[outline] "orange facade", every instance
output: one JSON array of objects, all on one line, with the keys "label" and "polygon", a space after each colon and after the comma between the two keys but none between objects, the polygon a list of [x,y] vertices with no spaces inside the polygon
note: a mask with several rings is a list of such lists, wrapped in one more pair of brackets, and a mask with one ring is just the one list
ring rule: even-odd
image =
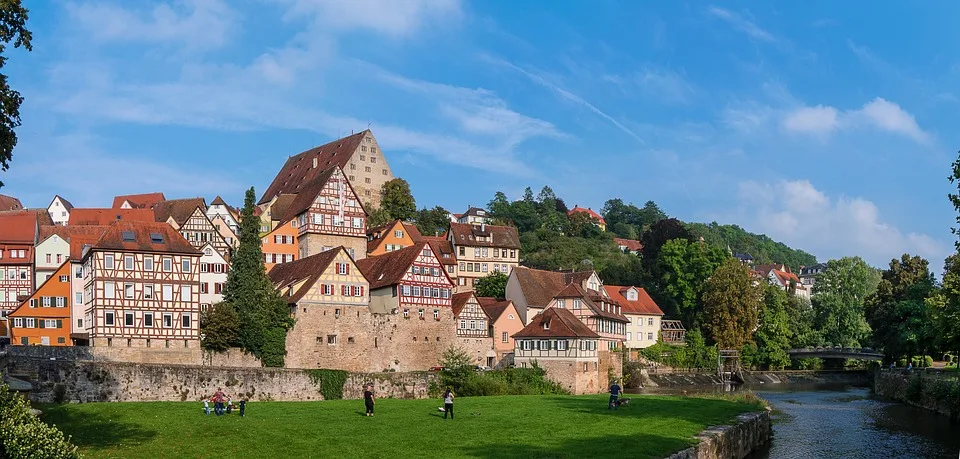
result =
[{"label": "orange facade", "polygon": [[382,255],[389,252],[412,246],[420,240],[420,234],[413,225],[409,225],[405,224],[398,219],[392,223],[382,227],[371,230],[368,234],[367,256],[373,256]]},{"label": "orange facade", "polygon": [[11,336],[11,343],[15,345],[36,345],[67,346],[71,345],[70,335],[71,331],[71,309],[73,305],[71,290],[70,261],[61,265],[54,274],[48,279],[25,301],[9,315],[9,320]]},{"label": "orange facade", "polygon": [[298,230],[294,225],[295,221],[289,221],[281,224],[262,237],[262,251],[264,255],[265,268],[268,273],[274,265],[281,263],[294,261],[298,253],[298,242],[297,240]]}]

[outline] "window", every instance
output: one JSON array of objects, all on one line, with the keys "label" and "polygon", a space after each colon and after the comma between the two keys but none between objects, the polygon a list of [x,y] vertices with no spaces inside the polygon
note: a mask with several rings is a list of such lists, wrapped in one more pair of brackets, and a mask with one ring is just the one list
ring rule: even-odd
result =
[{"label": "window", "polygon": [[434,309],[433,314],[433,318],[436,320],[440,320],[439,315],[439,311],[438,309]]},{"label": "window", "polygon": [[114,258],[113,254],[105,254],[104,257],[104,268],[107,269],[113,269],[114,267]]},{"label": "window", "polygon": [[471,320],[470,323],[470,329],[472,330],[476,329],[476,322],[475,320]]},{"label": "window", "polygon": [[103,287],[104,285],[104,298],[111,299],[115,298],[115,291],[116,287],[114,282],[104,282]]},{"label": "window", "polygon": [[539,350],[545,350],[549,351],[551,348],[550,344],[550,340],[539,340]]},{"label": "window", "polygon": [[154,269],[153,265],[154,261],[152,256],[148,256],[144,258],[144,270],[147,271],[153,271]]},{"label": "window", "polygon": [[514,250],[510,250],[510,254],[509,257],[511,258],[515,258],[516,256],[516,251]]},{"label": "window", "polygon": [[388,176],[388,172],[387,169],[382,169],[382,175],[386,176],[387,174]]},{"label": "window", "polygon": [[134,313],[132,312],[126,312],[124,315],[124,326],[129,327],[135,326],[134,325]]},{"label": "window", "polygon": [[413,266],[412,269],[412,273],[415,275],[419,275],[421,274],[421,270],[419,266]]},{"label": "window", "polygon": [[21,318],[14,318],[13,326],[16,328],[22,328],[23,326],[23,319]]},{"label": "window", "polygon": [[76,293],[75,294],[75,305],[82,305],[83,303],[83,296],[82,292],[78,292]]},{"label": "window", "polygon": [[627,341],[631,341],[632,339],[632,334],[631,332],[627,332],[626,335],[626,339]]},{"label": "window", "polygon": [[557,340],[556,343],[556,350],[561,351],[566,351],[567,349],[567,340]]},{"label": "window", "polygon": [[164,313],[162,317],[162,324],[164,328],[172,328],[173,326],[173,317],[172,313]]},{"label": "window", "polygon": [[401,230],[395,230],[395,232],[394,233],[396,238],[403,238],[403,231]]},{"label": "window", "polygon": [[134,268],[134,257],[130,255],[126,255],[125,257],[124,255],[124,269],[127,270],[133,270]]},{"label": "window", "polygon": [[580,299],[574,299],[574,309],[577,310],[581,309],[582,305],[582,303]]},{"label": "window", "polygon": [[347,263],[337,263],[337,273],[341,275],[348,275],[349,273],[349,264]]},{"label": "window", "polygon": [[327,339],[326,341],[328,345],[336,345],[337,343],[337,335],[327,335]]},{"label": "window", "polygon": [[402,296],[411,296],[411,287],[409,286],[404,285],[401,290]]},{"label": "window", "polygon": [[61,275],[63,276],[59,276],[59,282],[64,283],[69,282],[69,276],[67,275]]},{"label": "window", "polygon": [[144,299],[153,299],[154,287],[153,285],[145,285],[144,288],[144,296],[143,294]]},{"label": "window", "polygon": [[130,283],[125,283],[123,289],[124,287],[124,298],[126,299],[130,299],[134,298],[134,284]]},{"label": "window", "polygon": [[181,317],[181,328],[189,329],[191,326],[191,316],[188,314],[182,314]]},{"label": "window", "polygon": [[653,340],[654,339],[653,337],[653,333],[648,333],[647,335],[647,339],[649,340]]},{"label": "window", "polygon": [[107,326],[113,326],[114,324],[114,312],[110,311],[106,311],[104,314],[104,324]]},{"label": "window", "polygon": [[161,299],[165,301],[171,301],[173,298],[173,286],[171,285],[162,285],[162,297]]},{"label": "window", "polygon": [[192,301],[192,287],[189,285],[181,285],[181,301]]},{"label": "window", "polygon": [[501,339],[502,343],[507,343],[508,341],[508,333],[506,332],[502,332],[501,335]]},{"label": "window", "polygon": [[154,326],[153,319],[153,313],[148,312],[143,314],[143,323],[144,327],[152,327]]},{"label": "window", "polygon": [[191,261],[188,259],[184,259],[181,263],[181,272],[188,273],[191,271]]},{"label": "window", "polygon": [[48,253],[45,256],[46,263],[52,263],[52,255]]},{"label": "window", "polygon": [[413,286],[412,289],[412,296],[416,297],[420,297],[421,295],[421,288],[418,286]]},{"label": "window", "polygon": [[162,268],[163,272],[172,272],[172,264],[173,262],[171,258],[163,258],[162,261]]},{"label": "window", "polygon": [[424,309],[419,309],[418,311],[418,315],[421,320],[425,319],[424,318]]},{"label": "window", "polygon": [[[80,279],[84,276],[83,275],[82,266],[76,266],[74,271],[75,273],[75,278]],[[2,279],[2,271],[0,271],[0,279]]]},{"label": "window", "polygon": [[403,317],[406,319],[410,318],[409,317],[409,309],[406,309],[406,307],[403,311]]},{"label": "window", "polygon": [[648,326],[653,326],[654,324],[654,319],[652,318],[648,318]]}]

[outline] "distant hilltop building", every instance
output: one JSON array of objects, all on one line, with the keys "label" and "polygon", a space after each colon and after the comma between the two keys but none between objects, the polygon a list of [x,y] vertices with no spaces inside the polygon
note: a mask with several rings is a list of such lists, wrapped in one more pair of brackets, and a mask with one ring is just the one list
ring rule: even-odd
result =
[{"label": "distant hilltop building", "polygon": [[589,216],[596,221],[599,228],[604,231],[606,230],[606,223],[604,218],[596,212],[589,208],[584,208],[577,206],[573,206],[575,207],[568,212],[568,216],[571,216],[576,213],[583,213]]},{"label": "distant hilltop building", "polygon": [[825,271],[827,267],[827,263],[818,263],[807,267],[801,266],[799,278],[802,284],[812,292],[813,287],[816,281],[816,276]]},{"label": "distant hilltop building", "polygon": [[488,224],[492,222],[486,210],[474,207],[469,207],[467,211],[461,214],[452,214],[452,222],[464,224]]}]

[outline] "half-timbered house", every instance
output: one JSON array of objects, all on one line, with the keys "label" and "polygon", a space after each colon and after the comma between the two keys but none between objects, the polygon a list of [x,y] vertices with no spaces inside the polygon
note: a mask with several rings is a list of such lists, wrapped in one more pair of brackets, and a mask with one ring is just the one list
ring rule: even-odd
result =
[{"label": "half-timbered house", "polygon": [[447,238],[454,248],[459,266],[457,278],[459,292],[472,291],[477,280],[494,272],[501,272],[509,276],[513,270],[518,266],[521,246],[517,229],[513,227],[481,224],[471,224],[451,223]]},{"label": "half-timbered house", "polygon": [[138,222],[118,221],[113,224],[96,243],[85,248],[82,257],[84,284],[85,316],[91,346],[178,348],[195,348],[199,346],[199,271],[200,251],[195,248],[168,224],[157,222]]},{"label": "half-timbered house", "polygon": [[342,245],[354,260],[363,259],[366,255],[366,213],[358,197],[338,165],[320,173],[302,188],[288,207],[286,216],[278,220],[282,222],[296,221],[298,232],[298,258],[304,258]]},{"label": "half-timbered house", "polygon": [[493,339],[492,321],[480,304],[474,292],[463,292],[453,295],[451,303],[454,316],[459,347],[465,350],[470,356],[474,358],[475,364],[491,367],[495,366],[497,362],[497,354],[495,350]]},{"label": "half-timbered house", "polygon": [[625,339],[625,345],[627,349],[642,349],[656,344],[659,337],[661,322],[664,313],[646,291],[642,288],[631,286],[615,286],[605,285],[604,289],[610,298],[622,305],[622,312],[630,321],[627,327]]},{"label": "half-timbered house", "polygon": [[72,344],[70,339],[71,327],[71,310],[73,306],[70,296],[70,263],[64,260],[51,276],[44,281],[35,292],[23,301],[20,306],[10,313],[8,321],[11,333],[11,344],[20,345],[68,346]]},{"label": "half-timbered house", "polygon": [[547,305],[547,309],[552,308],[568,309],[582,322],[600,336],[600,350],[612,351],[621,349],[625,340],[626,326],[629,322],[628,318],[622,314],[621,305],[601,292],[582,288],[579,284],[571,283],[555,296],[553,300]]},{"label": "half-timbered house", "polygon": [[381,255],[385,253],[411,246],[415,243],[421,241],[421,235],[416,226],[399,220],[378,227],[367,230],[367,255],[372,256]]},{"label": "half-timbered house", "polygon": [[223,297],[223,290],[228,276],[229,262],[209,243],[200,249],[202,253],[200,260],[200,273],[199,277],[200,285],[200,308],[201,312],[205,311],[212,305],[222,301]]},{"label": "half-timbered house", "polygon": [[239,224],[232,211],[232,210],[218,194],[206,209],[206,215],[212,222],[218,217],[223,220],[226,226],[235,234],[239,231]]},{"label": "half-timbered house", "polygon": [[225,258],[229,259],[233,248],[227,242],[206,215],[206,206],[203,198],[187,198],[185,199],[165,200],[154,205],[153,210],[157,222],[165,222],[177,230],[194,248],[201,249],[208,243]]},{"label": "half-timbered house", "polygon": [[38,235],[38,228],[37,217],[35,213],[24,211],[16,211],[0,215],[0,316],[5,316],[19,305],[21,299],[31,294],[34,289],[34,244]]},{"label": "half-timbered house", "polygon": [[547,377],[562,385],[572,393],[577,394],[596,392],[605,385],[600,384],[600,366],[598,350],[599,335],[584,324],[568,309],[550,308],[531,318],[529,323],[521,330],[513,335],[515,344],[514,353],[514,362],[517,367],[528,368],[535,364],[546,371]]},{"label": "half-timbered house", "polygon": [[538,312],[543,310],[553,300],[554,296],[571,283],[576,283],[586,290],[600,291],[604,285],[594,271],[568,272],[548,271],[519,266],[513,270],[508,279],[505,291],[506,298],[514,302],[525,323]]}]

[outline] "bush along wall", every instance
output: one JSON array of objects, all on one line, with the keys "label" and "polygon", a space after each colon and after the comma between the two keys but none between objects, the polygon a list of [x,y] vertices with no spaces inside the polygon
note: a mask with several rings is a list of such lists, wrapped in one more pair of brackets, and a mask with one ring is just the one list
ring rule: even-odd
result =
[{"label": "bush along wall", "polygon": [[45,424],[31,413],[29,403],[21,396],[4,385],[0,385],[0,456],[12,459],[28,458],[59,459],[70,459],[83,457],[79,454],[77,447],[70,443],[70,439],[55,427]]},{"label": "bush along wall", "polygon": [[951,378],[932,377],[919,372],[909,375],[904,375],[898,372],[888,372],[884,371],[876,374],[874,385],[874,392],[879,396],[908,403],[925,408],[956,418],[960,417],[960,386],[957,381]]},{"label": "bush along wall", "polygon": [[320,391],[325,400],[343,399],[344,386],[347,380],[349,373],[343,370],[321,369],[306,370],[309,375]]}]

